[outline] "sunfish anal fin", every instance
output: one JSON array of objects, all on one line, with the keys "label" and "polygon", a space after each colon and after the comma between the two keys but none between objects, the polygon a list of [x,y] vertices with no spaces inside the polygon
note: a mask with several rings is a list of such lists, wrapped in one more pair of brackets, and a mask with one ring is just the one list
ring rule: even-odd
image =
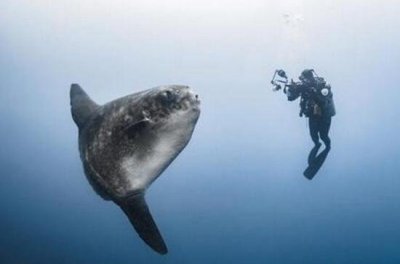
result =
[{"label": "sunfish anal fin", "polygon": [[128,217],[131,223],[139,235],[144,241],[148,245],[154,250],[160,254],[165,255],[168,251],[167,247],[154,221],[144,198],[144,193],[143,192],[126,197],[117,203]]}]

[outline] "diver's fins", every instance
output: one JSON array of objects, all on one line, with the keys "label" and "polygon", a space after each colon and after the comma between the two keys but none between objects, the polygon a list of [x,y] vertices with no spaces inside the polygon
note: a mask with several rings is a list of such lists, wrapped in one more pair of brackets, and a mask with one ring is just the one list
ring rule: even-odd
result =
[{"label": "diver's fins", "polygon": [[160,254],[165,255],[168,251],[167,247],[152,217],[148,207],[144,198],[144,193],[139,193],[123,199],[123,200],[118,202],[118,204],[128,217],[131,223],[139,235],[144,241],[148,245],[154,250]]},{"label": "diver's fins", "polygon": [[325,148],[309,165],[303,173],[303,174],[307,179],[312,180],[322,166],[330,150],[330,148]]}]

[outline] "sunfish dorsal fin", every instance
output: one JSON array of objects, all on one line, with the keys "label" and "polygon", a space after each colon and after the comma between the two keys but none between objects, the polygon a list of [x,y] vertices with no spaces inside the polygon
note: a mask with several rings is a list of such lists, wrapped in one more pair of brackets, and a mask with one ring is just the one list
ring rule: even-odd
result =
[{"label": "sunfish dorsal fin", "polygon": [[76,124],[79,128],[83,127],[83,126],[89,118],[96,110],[98,106],[86,93],[78,84],[72,84],[70,91],[70,97],[71,111],[73,119]]}]

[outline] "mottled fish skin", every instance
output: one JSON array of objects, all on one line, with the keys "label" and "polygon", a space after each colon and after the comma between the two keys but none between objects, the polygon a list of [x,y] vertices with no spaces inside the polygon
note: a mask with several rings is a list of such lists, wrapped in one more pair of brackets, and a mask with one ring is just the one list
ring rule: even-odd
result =
[{"label": "mottled fish skin", "polygon": [[[161,254],[165,254],[166,250],[157,239],[162,239],[154,223],[147,223],[148,218],[151,217],[143,197],[145,191],[180,153],[190,140],[200,112],[198,96],[194,94],[188,86],[176,85],[162,86],[126,96],[103,105],[99,106],[91,100],[78,84],[72,84],[71,89],[71,109],[73,118],[79,128],[79,149],[86,176],[97,193],[107,200],[112,200],[120,206],[128,216],[141,237],[152,247]],[[147,218],[141,222],[140,216],[139,211]]]}]

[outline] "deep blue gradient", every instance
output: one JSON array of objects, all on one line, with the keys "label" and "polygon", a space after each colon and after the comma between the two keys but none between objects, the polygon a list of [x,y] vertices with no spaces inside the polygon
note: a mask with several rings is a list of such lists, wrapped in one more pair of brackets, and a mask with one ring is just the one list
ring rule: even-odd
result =
[{"label": "deep blue gradient", "polygon": [[[0,263],[170,263],[207,264],[214,263],[341,263],[400,263],[400,193],[399,86],[397,80],[400,63],[399,4],[395,1],[298,1],[231,1],[146,1],[21,1],[3,0],[0,4],[0,139]],[[168,256],[158,256],[141,241],[120,209],[112,203],[104,201],[94,192],[84,176],[77,145],[77,129],[71,118],[69,106],[69,85],[76,81],[100,104],[121,96],[162,84],[187,84],[200,94],[202,113],[190,144],[147,192],[147,202],[170,250]],[[282,93],[273,93],[268,82],[275,68],[284,67],[290,76],[296,78],[303,68],[313,68],[331,84],[337,109],[331,128],[332,149],[324,165],[314,180],[308,181],[302,175],[312,143],[309,137],[306,119],[298,117],[298,102],[288,103]]]}]

